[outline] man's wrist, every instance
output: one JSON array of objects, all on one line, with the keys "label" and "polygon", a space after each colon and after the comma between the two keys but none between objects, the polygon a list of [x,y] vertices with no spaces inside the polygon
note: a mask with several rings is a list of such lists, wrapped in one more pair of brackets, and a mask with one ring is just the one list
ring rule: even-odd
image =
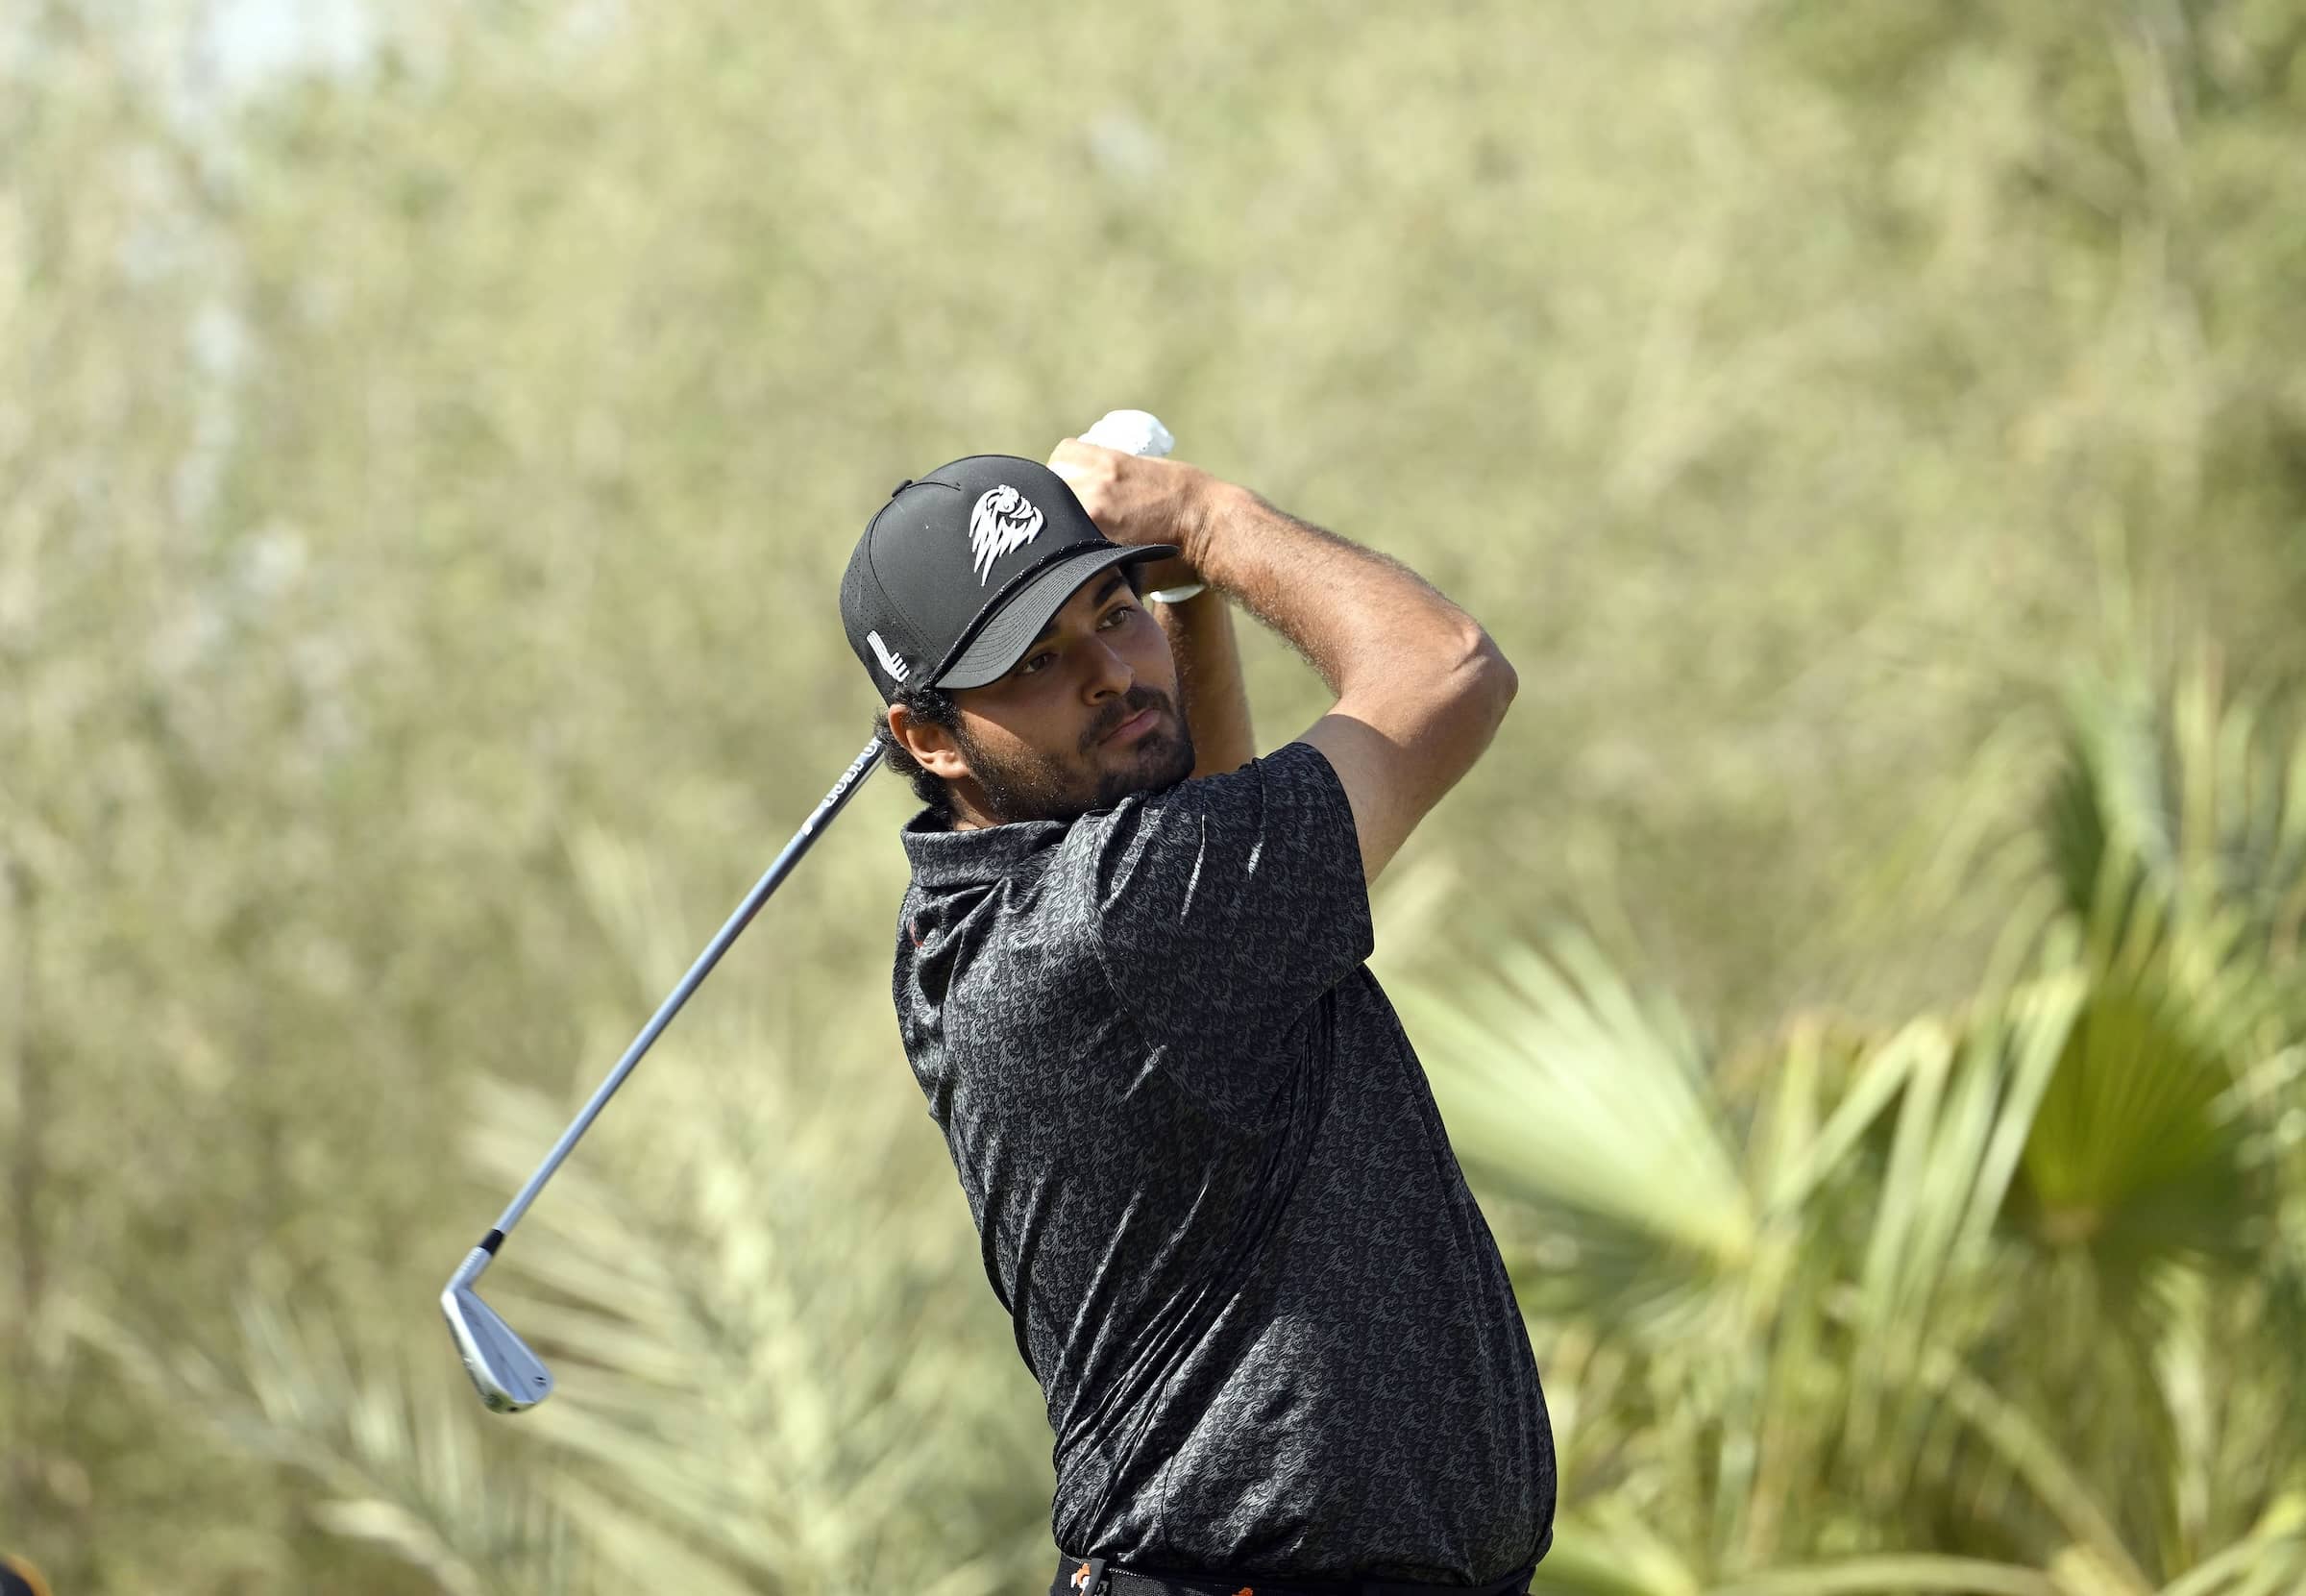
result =
[{"label": "man's wrist", "polygon": [[1201,580],[1209,580],[1209,558],[1223,540],[1223,528],[1234,516],[1237,504],[1245,490],[1211,476],[1190,501],[1186,515],[1181,516],[1174,535],[1186,562]]}]

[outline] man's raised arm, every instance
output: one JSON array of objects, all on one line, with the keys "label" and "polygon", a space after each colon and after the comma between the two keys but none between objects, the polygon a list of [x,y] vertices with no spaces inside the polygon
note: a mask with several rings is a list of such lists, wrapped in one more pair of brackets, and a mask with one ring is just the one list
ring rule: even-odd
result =
[{"label": "man's raised arm", "polygon": [[1231,596],[1299,650],[1337,696],[1335,706],[1302,736],[1324,753],[1342,783],[1352,809],[1367,881],[1373,881],[1424,816],[1486,749],[1517,688],[1516,675],[1489,636],[1472,618],[1400,563],[1282,512],[1249,490],[1219,480],[1187,462],[1125,455],[1068,438],[1050,459],[1108,536],[1120,543],[1176,542],[1198,577]]}]

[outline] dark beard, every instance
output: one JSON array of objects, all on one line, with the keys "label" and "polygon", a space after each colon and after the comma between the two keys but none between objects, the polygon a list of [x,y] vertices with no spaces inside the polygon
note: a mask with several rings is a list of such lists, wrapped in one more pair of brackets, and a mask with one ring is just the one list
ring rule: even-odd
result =
[{"label": "dark beard", "polygon": [[1083,733],[1078,749],[1085,763],[1098,743],[1118,725],[1148,707],[1159,707],[1176,724],[1174,733],[1165,724],[1143,736],[1128,752],[1124,764],[1090,777],[1075,764],[1038,751],[1008,763],[990,756],[957,726],[954,731],[994,821],[1003,823],[1024,821],[1069,821],[1115,804],[1134,793],[1163,790],[1190,776],[1196,755],[1183,713],[1165,694],[1140,684],[1105,707]]}]

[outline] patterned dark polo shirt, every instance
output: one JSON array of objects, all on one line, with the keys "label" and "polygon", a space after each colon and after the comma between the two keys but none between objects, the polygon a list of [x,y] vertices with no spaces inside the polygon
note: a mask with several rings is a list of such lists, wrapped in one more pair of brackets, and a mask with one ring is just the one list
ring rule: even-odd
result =
[{"label": "patterned dark polo shirt", "polygon": [[1318,749],[1298,742],[1229,774],[1195,779],[1077,820],[944,832],[919,815],[902,832],[913,873],[900,914],[894,987],[903,1042],[979,1230],[984,1266],[1045,1398],[1057,1475],[1051,1528],[1060,1552],[1164,1571],[1480,1584],[1530,1563],[1549,1544],[1556,1485],[1550,1432],[1533,1355],[1499,1252],[1457,1166],[1421,1068],[1365,960],[1374,945],[1354,824],[1342,786]]}]

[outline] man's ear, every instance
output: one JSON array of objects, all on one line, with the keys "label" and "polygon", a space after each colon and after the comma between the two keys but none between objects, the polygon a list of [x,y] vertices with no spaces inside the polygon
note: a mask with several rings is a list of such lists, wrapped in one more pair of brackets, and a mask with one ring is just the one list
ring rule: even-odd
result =
[{"label": "man's ear", "polygon": [[887,719],[892,734],[921,767],[942,780],[967,779],[971,773],[952,730],[919,718],[900,702],[887,706]]}]

